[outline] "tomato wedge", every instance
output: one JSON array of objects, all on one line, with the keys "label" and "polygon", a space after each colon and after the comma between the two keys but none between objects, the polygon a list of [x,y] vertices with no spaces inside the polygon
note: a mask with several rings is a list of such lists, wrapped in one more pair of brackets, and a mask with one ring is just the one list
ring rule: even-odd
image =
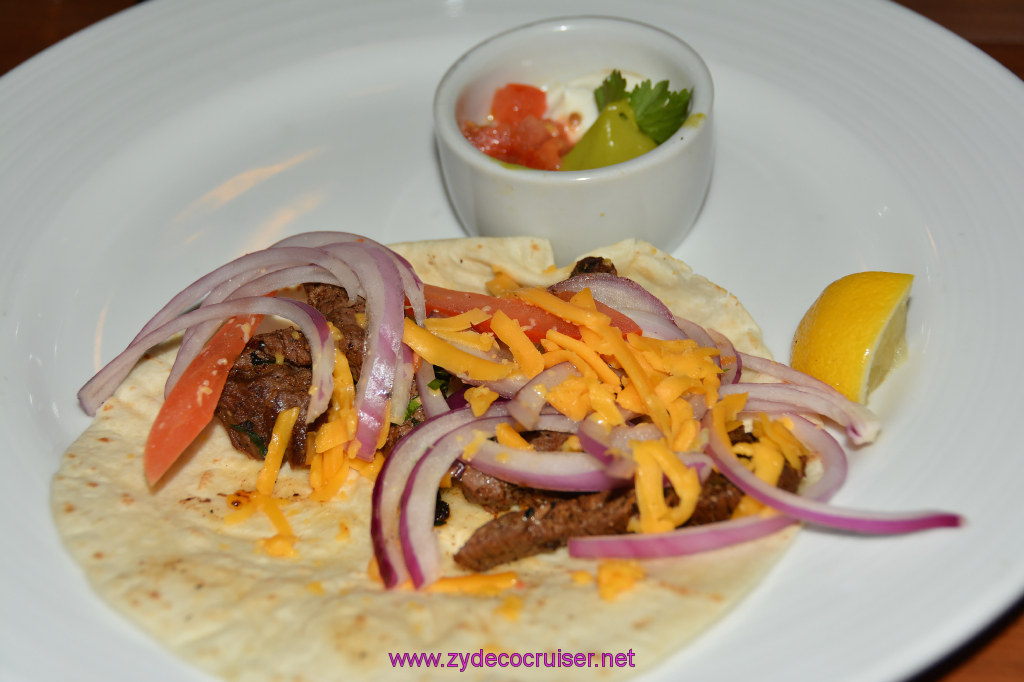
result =
[{"label": "tomato wedge", "polygon": [[249,340],[251,333],[262,319],[262,314],[237,318],[231,317],[212,338],[184,372],[165,400],[148,435],[144,457],[144,471],[148,482],[153,485],[165,474],[212,419],[229,371]]},{"label": "tomato wedge", "polygon": [[[433,285],[424,284],[424,293],[427,312],[451,316],[459,314],[475,308],[479,308],[490,313],[500,310],[517,321],[531,340],[537,342],[544,338],[550,328],[574,338],[579,338],[580,334],[576,326],[538,307],[529,304],[519,299],[494,297],[486,294],[453,290]],[[632,333],[641,333],[639,326],[628,317],[609,307],[598,302],[597,309],[611,317],[612,325],[620,329],[623,334]],[[474,326],[478,332],[490,332],[489,320]]]}]

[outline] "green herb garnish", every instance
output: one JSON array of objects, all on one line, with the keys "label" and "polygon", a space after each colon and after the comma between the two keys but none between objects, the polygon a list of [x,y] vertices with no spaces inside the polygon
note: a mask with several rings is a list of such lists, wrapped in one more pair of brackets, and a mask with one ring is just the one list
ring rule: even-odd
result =
[{"label": "green herb garnish", "polygon": [[240,424],[231,424],[231,428],[244,434],[248,437],[252,444],[257,448],[261,455],[265,458],[268,451],[267,445],[263,438],[255,431],[255,426],[252,421],[248,420]]},{"label": "green herb garnish", "polygon": [[627,99],[635,114],[638,128],[659,145],[670,137],[681,127],[689,112],[692,90],[669,91],[669,82],[665,80],[653,85],[650,79],[644,81],[627,92],[625,79],[618,70],[613,70],[604,80],[601,86],[594,91],[595,101],[600,111],[613,102]]},{"label": "green herb garnish", "polygon": [[429,389],[441,391],[446,397],[450,394],[450,384],[452,376],[449,372],[438,366],[434,366],[435,379],[428,383]]}]

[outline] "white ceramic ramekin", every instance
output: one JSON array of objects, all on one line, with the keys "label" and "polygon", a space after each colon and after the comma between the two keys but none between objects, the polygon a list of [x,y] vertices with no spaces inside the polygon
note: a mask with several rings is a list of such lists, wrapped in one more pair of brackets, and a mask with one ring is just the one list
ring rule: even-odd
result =
[{"label": "white ceramic ramekin", "polygon": [[[446,189],[458,217],[469,234],[485,236],[533,235],[550,238],[560,263],[591,248],[629,237],[641,238],[669,251],[679,245],[692,228],[708,190],[713,164],[712,109],[714,92],[711,74],[699,54],[679,38],[658,28],[627,19],[596,16],[574,16],[541,21],[501,33],[475,46],[452,65],[437,87],[434,103],[435,132]],[[477,150],[459,131],[462,120],[486,121],[494,91],[511,82],[534,84],[569,81],[594,72],[612,68],[639,74],[656,82],[667,79],[671,89],[693,88],[689,120],[679,131],[652,151],[626,162],[593,170],[569,172],[509,168]]]}]

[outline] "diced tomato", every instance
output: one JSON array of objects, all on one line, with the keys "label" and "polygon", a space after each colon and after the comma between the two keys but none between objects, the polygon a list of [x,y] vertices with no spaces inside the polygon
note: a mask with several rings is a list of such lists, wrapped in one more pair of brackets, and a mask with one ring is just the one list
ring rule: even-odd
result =
[{"label": "diced tomato", "polygon": [[504,123],[515,126],[522,122],[527,116],[542,118],[547,110],[546,94],[538,88],[529,85],[514,83],[510,83],[496,91],[492,100],[491,115],[496,122]]},{"label": "diced tomato", "polygon": [[488,155],[505,162],[542,170],[558,170],[561,164],[561,157],[571,149],[572,145],[565,125],[556,121],[543,118],[546,111],[546,93],[532,86],[517,84],[510,84],[496,91],[492,104],[491,122],[485,126],[466,120],[459,125],[463,135],[478,149]]},{"label": "diced tomato", "polygon": [[464,136],[475,147],[487,155],[503,161],[511,162],[512,154],[512,128],[506,124],[481,125],[468,121],[461,124],[461,130]]},{"label": "diced tomato", "polygon": [[561,157],[570,150],[572,146],[564,126],[554,121],[528,116],[515,126],[500,122],[489,125],[478,125],[472,122],[464,122],[460,127],[465,138],[479,150],[486,154],[502,161],[541,170],[558,170],[561,164]]},{"label": "diced tomato", "polygon": [[[578,339],[580,335],[576,326],[542,309],[515,298],[500,298],[478,293],[453,290],[427,284],[424,288],[427,312],[451,316],[459,314],[475,308],[479,308],[490,313],[501,310],[517,321],[531,340],[537,342],[544,338],[549,328]],[[598,302],[597,308],[611,317],[612,325],[620,329],[623,333],[641,333],[640,328],[629,318]],[[490,332],[489,320],[474,327],[479,332]]]},{"label": "diced tomato", "polygon": [[230,319],[213,337],[185,371],[166,398],[152,426],[145,446],[144,469],[148,482],[153,485],[165,474],[212,419],[229,371],[249,340],[252,331],[262,319],[262,314]]},{"label": "diced tomato", "polygon": [[512,131],[511,142],[512,151],[519,159],[518,164],[532,168],[550,170],[556,170],[560,167],[562,155],[568,152],[572,145],[563,126],[551,120],[528,116]]}]

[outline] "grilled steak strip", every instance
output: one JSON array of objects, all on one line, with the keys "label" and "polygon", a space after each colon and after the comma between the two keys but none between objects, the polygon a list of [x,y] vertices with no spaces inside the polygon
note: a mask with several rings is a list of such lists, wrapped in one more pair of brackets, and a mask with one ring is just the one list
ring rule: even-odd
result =
[{"label": "grilled steak strip", "polygon": [[[456,562],[469,570],[484,571],[506,562],[556,549],[566,544],[569,538],[589,535],[624,533],[630,517],[638,513],[634,488],[594,493],[556,493],[513,485],[466,466],[460,480],[463,496],[491,512],[506,512],[477,529],[455,557]],[[704,483],[694,513],[684,526],[695,526],[729,519],[745,494],[721,473],[712,472]],[[778,484],[779,488],[795,493],[803,476],[803,472],[785,463]],[[734,442],[753,442],[755,437],[738,429],[729,435]],[[666,489],[666,500],[670,506],[677,504],[679,499],[674,490]]]},{"label": "grilled steak strip", "polygon": [[457,564],[474,571],[485,571],[498,565],[543,552],[552,551],[564,545],[571,536],[614,534],[624,533],[629,520],[636,512],[635,491],[630,488],[581,495],[567,500],[548,500],[520,511],[506,513],[489,522],[476,531],[454,557]]},{"label": "grilled steak strip", "polygon": [[[291,328],[284,328],[253,336],[231,369],[214,415],[226,426],[233,447],[258,460],[264,457],[278,413],[282,410],[297,406],[301,408],[284,458],[293,466],[305,465],[307,424],[306,419],[312,375],[310,350],[307,341],[300,332]],[[342,347],[356,381],[361,367],[365,333],[356,318],[366,307],[361,299],[351,301],[343,288],[329,285],[314,284],[306,287],[309,300],[343,335]]]},{"label": "grilled steak strip", "polygon": [[253,458],[261,459],[265,456],[277,415],[281,411],[298,405],[300,412],[292,432],[292,438],[285,453],[285,459],[294,465],[304,464],[307,427],[306,420],[312,373],[309,347],[303,335],[289,327],[254,336],[248,343],[230,371],[214,415],[225,425],[233,447]]},{"label": "grilled steak strip", "polygon": [[[278,412],[297,405],[301,410],[284,458],[293,466],[305,465],[307,426],[305,422],[312,376],[309,345],[300,332],[289,328],[256,335],[249,343],[230,371],[226,384],[215,414],[226,427],[234,447],[254,458],[263,459]],[[306,284],[305,289],[308,300],[342,333],[338,348],[345,353],[354,381],[358,381],[362,366],[365,340],[365,331],[358,321],[365,311],[365,302],[362,298],[350,299],[344,288],[327,284]],[[386,454],[406,433],[426,418],[420,405],[402,425],[392,425],[382,451]],[[414,381],[411,396],[418,399],[418,392]]]},{"label": "grilled steak strip", "polygon": [[341,332],[342,340],[339,344],[339,349],[343,351],[349,364],[354,381],[359,379],[365,349],[365,331],[358,321],[358,317],[365,315],[365,302],[362,298],[350,299],[345,289],[334,285],[317,283],[303,285],[310,304],[322,313],[326,319]]}]

